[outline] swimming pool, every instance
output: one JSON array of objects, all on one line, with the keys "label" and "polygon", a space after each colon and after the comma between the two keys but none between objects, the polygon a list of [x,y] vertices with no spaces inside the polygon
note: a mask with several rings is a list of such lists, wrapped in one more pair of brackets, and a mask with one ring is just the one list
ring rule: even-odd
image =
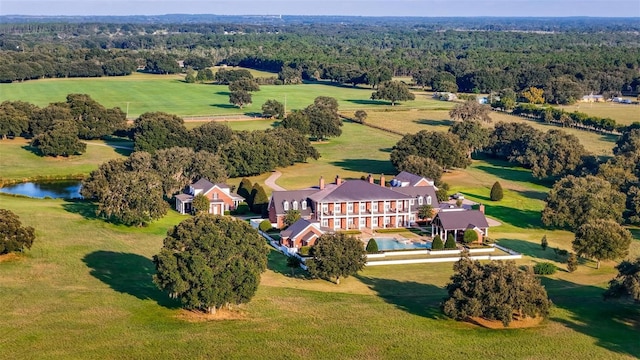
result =
[{"label": "swimming pool", "polygon": [[398,240],[394,238],[388,238],[378,237],[373,239],[375,239],[377,244],[380,251],[400,250],[409,249],[418,249],[423,250],[432,248],[430,243],[416,243],[412,241],[404,239]]}]

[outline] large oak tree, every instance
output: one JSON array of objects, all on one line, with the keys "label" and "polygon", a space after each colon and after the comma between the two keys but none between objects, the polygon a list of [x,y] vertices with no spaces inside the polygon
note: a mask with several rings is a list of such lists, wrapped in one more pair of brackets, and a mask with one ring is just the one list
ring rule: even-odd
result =
[{"label": "large oak tree", "polygon": [[157,272],[153,282],[161,289],[169,293],[171,298],[179,298],[185,308],[214,313],[222,307],[249,302],[256,292],[260,281],[260,274],[265,271],[267,263],[267,250],[263,238],[247,223],[234,218],[207,214],[202,214],[187,219],[169,230],[162,249],[153,259]]}]

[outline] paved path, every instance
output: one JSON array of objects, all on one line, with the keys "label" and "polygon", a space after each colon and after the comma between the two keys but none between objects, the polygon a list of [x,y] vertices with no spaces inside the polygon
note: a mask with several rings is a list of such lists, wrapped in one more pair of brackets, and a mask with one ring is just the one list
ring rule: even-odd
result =
[{"label": "paved path", "polygon": [[273,171],[271,175],[265,180],[265,185],[271,188],[272,190],[277,191],[283,191],[287,190],[277,185],[275,182],[282,174],[282,173],[276,170],[277,171]]}]

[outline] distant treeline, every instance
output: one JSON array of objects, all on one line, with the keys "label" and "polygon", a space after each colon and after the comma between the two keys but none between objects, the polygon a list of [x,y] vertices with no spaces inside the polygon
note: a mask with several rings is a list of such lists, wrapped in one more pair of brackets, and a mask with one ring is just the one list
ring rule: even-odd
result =
[{"label": "distant treeline", "polygon": [[[291,73],[289,77],[304,80],[326,79],[343,84],[375,86],[391,76],[416,76],[421,85],[436,86],[436,91],[484,92],[511,89],[519,92],[530,87],[558,90],[570,94],[549,101],[559,103],[576,99],[576,94],[636,92],[640,89],[640,39],[633,30],[633,22],[617,19],[606,20],[564,19],[572,25],[563,29],[541,19],[523,20],[520,29],[516,25],[520,19],[497,21],[505,28],[514,27],[508,31],[494,31],[486,21],[471,19],[469,28],[492,31],[449,30],[449,25],[436,26],[437,22],[401,21],[368,25],[355,22],[337,26],[333,23],[266,23],[262,24],[198,23],[179,24],[145,23],[24,23],[0,24],[0,80],[5,82],[46,77],[124,75],[141,66],[152,72],[167,73],[180,71],[175,61],[195,57],[205,59],[213,64],[239,65],[262,70]],[[527,30],[536,25],[539,31]],[[601,29],[590,32],[591,27]]]}]

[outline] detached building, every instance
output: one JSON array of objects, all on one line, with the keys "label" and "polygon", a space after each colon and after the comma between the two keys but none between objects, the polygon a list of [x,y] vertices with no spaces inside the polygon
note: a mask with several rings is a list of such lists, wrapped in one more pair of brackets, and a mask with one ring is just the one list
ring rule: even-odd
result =
[{"label": "detached building", "polygon": [[214,184],[203,178],[188,186],[184,193],[175,196],[175,209],[182,214],[190,214],[192,211],[192,203],[195,196],[201,194],[208,198],[210,203],[208,212],[211,214],[224,215],[225,211],[235,210],[239,204],[245,200],[243,197],[231,192],[228,185],[221,183]]}]

